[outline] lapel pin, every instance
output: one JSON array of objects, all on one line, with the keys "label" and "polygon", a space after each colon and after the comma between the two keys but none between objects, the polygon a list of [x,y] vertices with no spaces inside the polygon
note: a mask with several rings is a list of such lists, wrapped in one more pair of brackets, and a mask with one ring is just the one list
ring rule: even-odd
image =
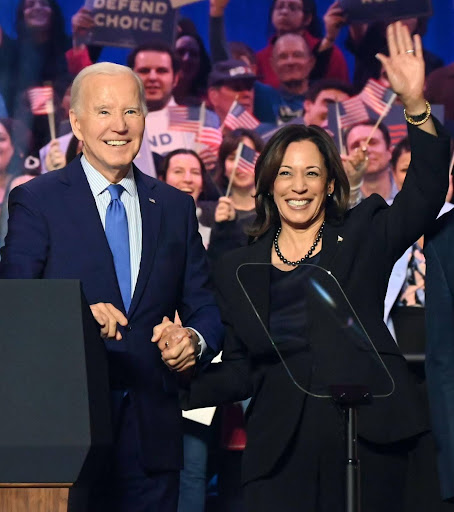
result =
[{"label": "lapel pin", "polygon": [[337,241],[339,243],[343,241],[343,237],[342,237],[339,235],[338,234]]},{"label": "lapel pin", "polygon": [[150,198],[149,197],[149,201],[154,204],[157,202],[153,199],[151,198]]}]

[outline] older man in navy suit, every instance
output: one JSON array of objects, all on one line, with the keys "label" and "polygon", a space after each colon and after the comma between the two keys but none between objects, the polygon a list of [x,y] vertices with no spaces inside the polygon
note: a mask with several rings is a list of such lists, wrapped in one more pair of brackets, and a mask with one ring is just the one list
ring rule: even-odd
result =
[{"label": "older man in navy suit", "polygon": [[[61,170],[46,174],[11,191],[9,230],[1,255],[0,278],[62,278],[79,279],[107,347],[115,416],[116,436],[109,470],[92,495],[90,509],[129,512],[150,511],[171,512],[177,509],[179,471],[182,461],[182,454],[177,377],[196,364],[200,352],[218,352],[222,333],[217,307],[207,285],[207,264],[198,229],[193,198],[140,172],[132,163],[141,145],[146,107],[142,81],[129,68],[109,63],[99,63],[84,69],[75,79],[72,90],[70,121],[76,137],[83,142],[83,155]],[[170,322],[177,310],[184,327]]]}]

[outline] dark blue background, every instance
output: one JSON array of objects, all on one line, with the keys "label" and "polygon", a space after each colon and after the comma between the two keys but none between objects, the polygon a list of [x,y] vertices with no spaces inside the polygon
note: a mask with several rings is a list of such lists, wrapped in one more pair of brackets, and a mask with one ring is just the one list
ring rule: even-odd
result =
[{"label": "dark blue background", "polygon": [[[231,0],[226,12],[226,22],[227,36],[229,40],[240,40],[250,45],[253,49],[258,50],[265,46],[269,35],[268,13],[271,0]],[[428,31],[423,42],[425,47],[443,58],[446,64],[454,61],[454,0],[433,0],[433,9],[434,13],[430,21]],[[186,6],[181,9],[181,14],[191,18],[199,29],[201,35],[206,42],[208,38],[208,0],[204,0],[198,3]],[[0,0],[0,24],[8,34],[14,35],[14,26],[15,12],[18,0]],[[82,0],[60,0],[60,4],[65,15],[67,32],[70,33],[70,23],[71,17],[82,4]],[[102,52],[101,60],[109,60],[124,64],[128,50],[112,48],[107,48]],[[317,5],[320,18],[332,2],[331,0],[318,0]],[[345,28],[339,40],[340,47],[346,34]],[[345,52],[350,66],[352,65],[349,53]]]}]

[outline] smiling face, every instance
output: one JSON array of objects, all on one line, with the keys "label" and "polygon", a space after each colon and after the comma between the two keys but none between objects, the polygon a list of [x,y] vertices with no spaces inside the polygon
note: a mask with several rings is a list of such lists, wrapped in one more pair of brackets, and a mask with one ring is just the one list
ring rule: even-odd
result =
[{"label": "smiling face", "polygon": [[147,106],[149,111],[154,111],[163,109],[169,101],[172,95],[172,90],[175,84],[175,77],[173,72],[171,56],[168,53],[155,51],[142,51],[136,54],[133,69],[139,76],[144,84]]},{"label": "smiling face", "polygon": [[84,147],[83,151],[86,158],[95,169],[112,182],[119,182],[126,174],[141,145],[144,128],[144,116],[141,108],[140,95],[137,83],[131,75],[125,73],[116,75],[90,75],[84,78],[81,87],[77,111],[71,108],[70,113],[71,125],[74,133],[79,140],[83,142]]},{"label": "smiling face", "polygon": [[273,49],[273,57],[272,61],[274,69],[279,78],[280,82],[284,85],[295,81],[300,82],[307,79],[314,65],[315,61],[312,55],[309,47],[303,37],[295,34],[288,34],[281,37],[277,40]]},{"label": "smiling face", "polygon": [[327,193],[332,193],[334,189],[334,180],[328,182],[327,171],[323,157],[318,148],[313,142],[306,140],[292,142],[288,146],[274,182],[272,193],[281,221],[282,227],[289,226],[295,229],[306,229],[314,225],[320,226],[325,217],[325,206]]},{"label": "smiling face", "polygon": [[25,24],[29,29],[46,30],[50,28],[52,17],[52,10],[49,4],[48,0],[25,0],[23,12]]},{"label": "smiling face", "polygon": [[[368,163],[366,171],[366,174],[380,173],[389,170],[391,158],[391,152],[387,145],[383,134],[380,129],[374,130],[374,132],[367,146]],[[352,155],[356,149],[363,147],[373,129],[373,127],[369,125],[359,125],[352,128],[347,137],[347,152]]]},{"label": "smiling face", "polygon": [[200,163],[194,155],[188,154],[176,154],[170,159],[165,180],[168,184],[178,189],[187,193],[193,197],[195,202],[198,198],[202,190],[203,186],[202,172]]}]

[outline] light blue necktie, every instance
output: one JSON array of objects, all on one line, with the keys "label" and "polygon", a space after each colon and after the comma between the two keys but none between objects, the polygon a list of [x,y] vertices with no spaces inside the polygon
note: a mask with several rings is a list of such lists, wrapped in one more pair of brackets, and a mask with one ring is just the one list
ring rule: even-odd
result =
[{"label": "light blue necktie", "polygon": [[126,313],[128,311],[131,301],[131,278],[130,255],[129,241],[128,222],[125,208],[120,198],[124,189],[122,185],[109,185],[107,188],[111,196],[111,200],[107,208],[105,223],[105,232],[113,257],[117,277]]}]

